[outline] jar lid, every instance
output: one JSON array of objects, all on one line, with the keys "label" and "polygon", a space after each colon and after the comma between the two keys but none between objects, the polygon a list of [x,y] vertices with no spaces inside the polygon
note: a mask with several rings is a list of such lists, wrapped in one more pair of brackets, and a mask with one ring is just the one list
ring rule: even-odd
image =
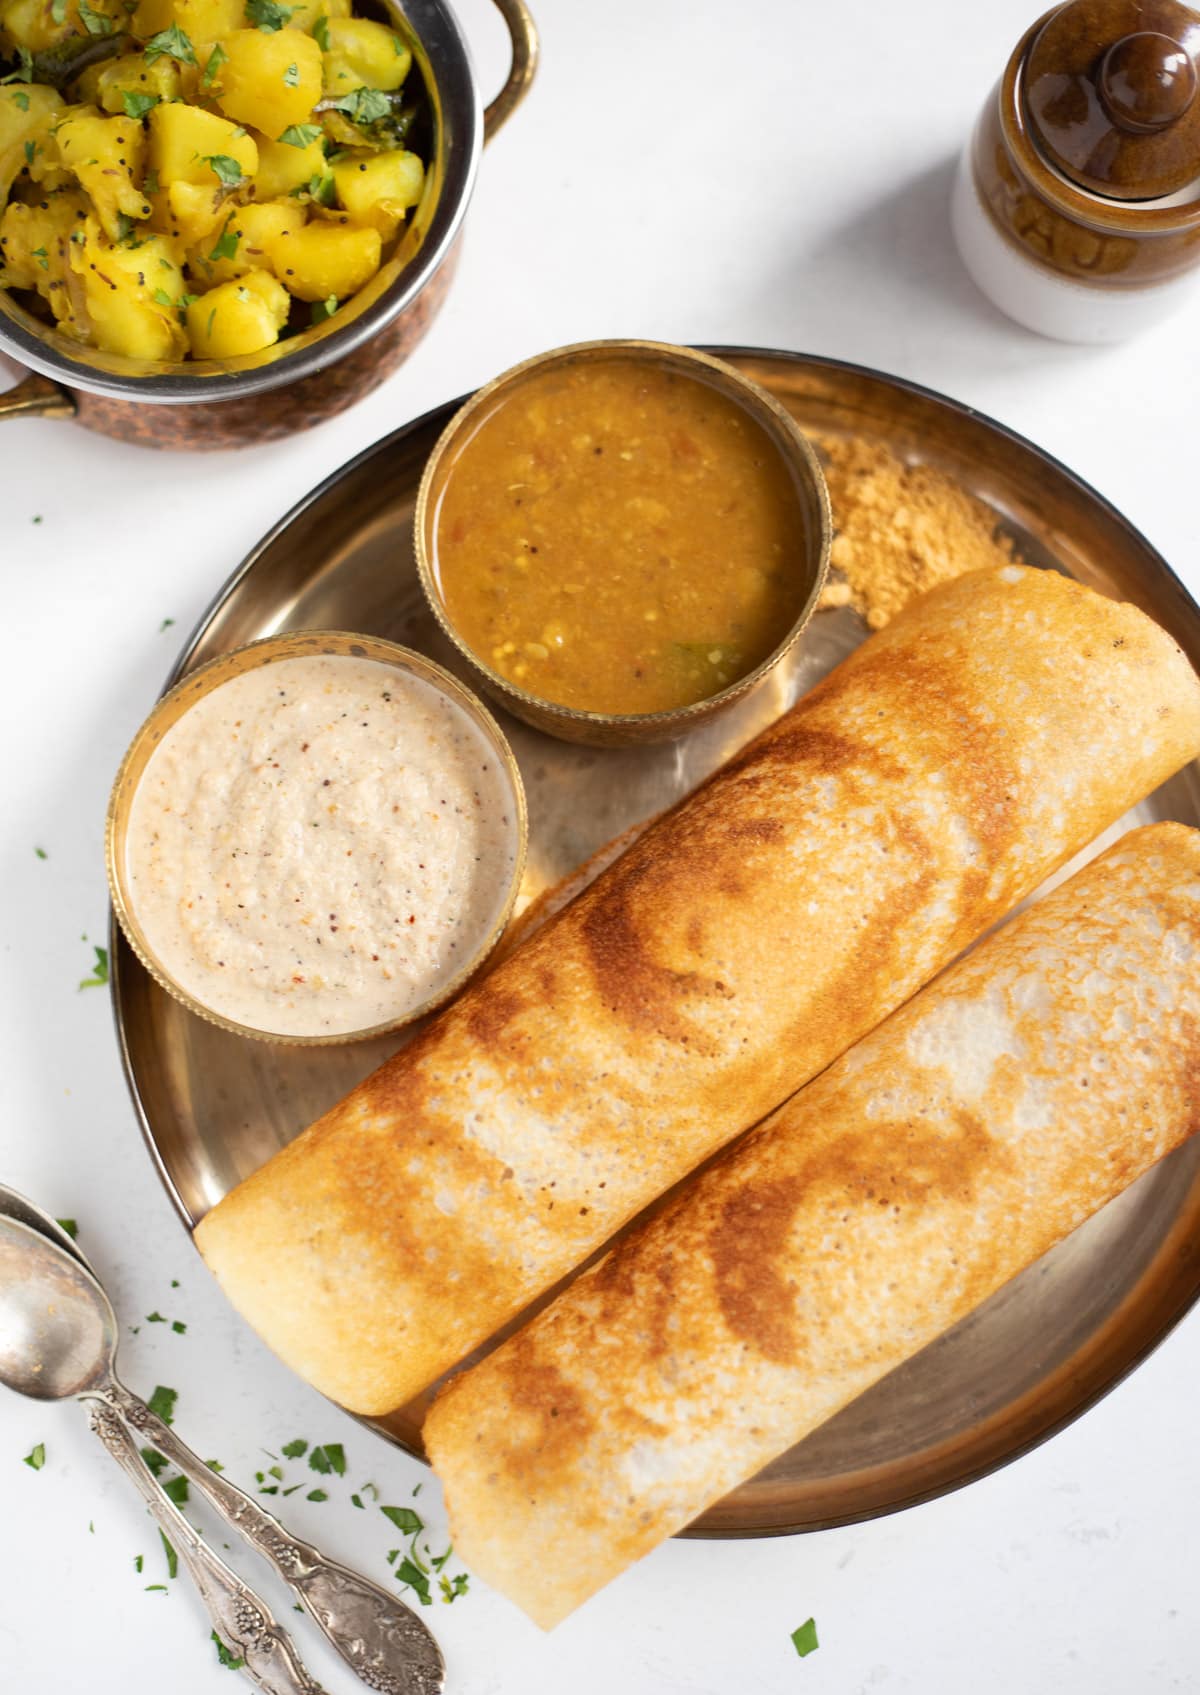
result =
[{"label": "jar lid", "polygon": [[1040,150],[1057,169],[1083,188],[1119,200],[1153,200],[1175,193],[1200,177],[1200,14],[1178,0],[1071,0],[1052,12],[1030,46],[1024,78],[1025,99],[1031,131]]}]

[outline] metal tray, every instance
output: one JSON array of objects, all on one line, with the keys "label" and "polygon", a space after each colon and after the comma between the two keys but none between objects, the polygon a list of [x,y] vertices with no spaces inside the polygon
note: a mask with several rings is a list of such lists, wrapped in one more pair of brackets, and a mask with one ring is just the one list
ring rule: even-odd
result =
[{"label": "metal tray", "polygon": [[[693,1535],[758,1535],[817,1528],[877,1515],[957,1487],[1016,1456],[1074,1418],[1144,1357],[1200,1294],[1200,1143],[1197,1137],[957,1327],[696,1521]],[[905,457],[935,463],[992,506],[1028,562],[1061,570],[1147,610],[1200,665],[1200,611],[1149,543],[1087,485],[1026,441],[965,407],[908,383],[854,366],[798,354],[713,348],[767,387],[810,429],[878,437]],[[341,1048],[295,1049],[244,1041],[194,1017],[154,984],[116,933],[112,948],[115,1013],[126,1073],[150,1151],[169,1194],[188,1227],[401,1044],[396,1036]],[[175,676],[231,647],[286,628],[339,627],[394,638],[459,668],[421,600],[411,550],[411,510],[425,459],[457,400],[381,440],[317,488],[261,542],[221,591],[178,660]],[[734,709],[674,745],[601,751],[560,743],[501,714],[527,785],[532,827],[523,902],[567,876],[602,844],[677,799],[858,644],[867,632],[855,613],[819,612],[790,664]],[[1191,766],[1109,833],[1162,817],[1200,825],[1200,770]],[[383,1435],[419,1456],[421,1405],[372,1423]]]}]

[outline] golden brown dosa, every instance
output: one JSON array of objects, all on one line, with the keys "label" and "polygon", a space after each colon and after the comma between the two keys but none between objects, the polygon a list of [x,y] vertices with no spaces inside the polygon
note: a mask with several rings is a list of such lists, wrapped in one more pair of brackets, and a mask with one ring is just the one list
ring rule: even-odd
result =
[{"label": "golden brown dosa", "polygon": [[198,1243],[232,1301],[299,1374],[356,1412],[385,1413],[430,1383],[596,1249],[641,1208],[806,1082],[1008,911],[1081,846],[1200,750],[1200,685],[1176,645],[1144,615],[1053,573],[1008,566],[948,584],[902,614],[690,797],[659,820],[595,883],[448,1009],[420,1037],[219,1204],[198,1226]]},{"label": "golden brown dosa", "polygon": [[548,1628],[605,1583],[956,1322],[1200,1126],[1200,832],[1167,823],[1134,832],[948,970],[642,1224],[519,1333],[441,1392],[425,1424],[426,1445],[446,1491],[455,1550],[475,1570]]}]

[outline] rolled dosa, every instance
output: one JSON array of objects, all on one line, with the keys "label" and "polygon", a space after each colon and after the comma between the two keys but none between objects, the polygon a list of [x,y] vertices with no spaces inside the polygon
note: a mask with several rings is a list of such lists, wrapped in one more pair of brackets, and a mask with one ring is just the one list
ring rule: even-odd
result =
[{"label": "rolled dosa", "polygon": [[1081,846],[1200,750],[1200,685],[1176,644],[1141,613],[1056,574],[1011,566],[949,583],[900,615],[691,796],[657,822],[587,890],[450,1007],[411,1044],[223,1200],[198,1226],[197,1243],[235,1305],[291,1367],[352,1411],[384,1414],[427,1386],[596,1249],[636,1212],[805,1083],[1009,910]]},{"label": "rolled dosa", "polygon": [[956,1322],[1200,1126],[1200,832],[1168,823],[1133,832],[946,972],[633,1231],[518,1334],[443,1390],[425,1422],[426,1447],[445,1489],[457,1555],[548,1628],[605,1583]]}]

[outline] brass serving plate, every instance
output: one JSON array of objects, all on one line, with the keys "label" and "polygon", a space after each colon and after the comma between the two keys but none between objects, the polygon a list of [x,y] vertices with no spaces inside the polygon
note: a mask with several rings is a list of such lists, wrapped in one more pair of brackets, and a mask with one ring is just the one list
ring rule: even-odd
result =
[{"label": "brass serving plate", "polygon": [[[693,1535],[760,1535],[818,1528],[874,1516],[952,1489],[1015,1457],[1077,1416],[1145,1356],[1200,1295],[1200,1138],[1194,1139],[947,1335],[696,1521]],[[1200,666],[1200,611],[1151,545],[1092,489],[1028,442],[963,406],[907,383],[855,366],[803,355],[714,347],[783,402],[805,428],[876,437],[904,455],[935,463],[992,506],[1028,562],[1058,569],[1147,610]],[[127,1076],[151,1154],[187,1227],[401,1044],[397,1036],[331,1049],[279,1048],[241,1040],[193,1016],[154,982],[114,929],[112,944],[114,1007]],[[349,627],[400,641],[461,673],[461,663],[424,604],[413,563],[411,523],[423,463],[459,400],[385,438],[322,484],[266,537],[224,587],[179,659],[175,677],[228,649],[286,628]],[[756,692],[679,743],[601,751],[554,740],[501,713],[529,793],[530,835],[522,904],[558,882],[605,842],[676,800],[857,645],[867,632],[853,612],[819,612],[796,651]],[[1117,826],[1166,818],[1200,825],[1200,769],[1193,765]],[[420,1454],[419,1406],[372,1425],[410,1453]]]}]

